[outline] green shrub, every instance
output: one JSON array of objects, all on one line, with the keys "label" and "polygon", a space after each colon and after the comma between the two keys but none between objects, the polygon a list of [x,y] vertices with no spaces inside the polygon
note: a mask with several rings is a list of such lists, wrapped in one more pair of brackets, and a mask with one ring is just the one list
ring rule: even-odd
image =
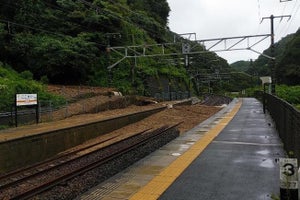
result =
[{"label": "green shrub", "polygon": [[20,74],[11,69],[1,66],[0,67],[0,100],[1,98],[0,105],[0,112],[5,112],[10,111],[12,107],[15,103],[15,94],[33,93],[38,95],[40,101],[52,101],[54,106],[58,106],[65,103],[65,99],[62,97],[48,93],[45,88],[44,85],[36,81],[32,80],[32,73],[29,71],[25,71]]},{"label": "green shrub", "polygon": [[20,73],[20,77],[26,80],[33,80],[33,75],[30,71],[26,70],[27,71],[24,71]]},{"label": "green shrub", "polygon": [[277,96],[283,99],[284,99],[290,103],[295,105],[300,104],[300,86],[295,86],[279,85],[281,86],[277,86],[276,91]]}]

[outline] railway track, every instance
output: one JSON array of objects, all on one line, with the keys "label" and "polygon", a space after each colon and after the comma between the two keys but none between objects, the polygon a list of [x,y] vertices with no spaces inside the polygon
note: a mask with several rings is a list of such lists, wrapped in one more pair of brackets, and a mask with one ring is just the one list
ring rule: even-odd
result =
[{"label": "railway track", "polygon": [[0,199],[27,199],[33,197],[51,189],[59,185],[68,185],[65,183],[74,178],[82,175],[116,159],[117,159],[124,154],[131,152],[138,148],[142,148],[152,141],[154,141],[158,138],[160,138],[169,131],[175,129],[179,124],[172,126],[164,126],[158,129],[152,131],[148,129],[112,144],[103,147],[103,144],[114,139],[119,136],[104,139],[80,149],[75,150],[46,161],[27,168],[22,169],[2,176],[0,178]]},{"label": "railway track", "polygon": [[28,176],[30,174],[37,174],[42,172],[54,166],[61,164],[62,162],[66,162],[71,159],[76,157],[76,153],[78,153],[82,151],[87,150],[93,147],[95,147],[99,145],[114,139],[118,137],[118,135],[114,136],[107,139],[102,139],[98,141],[95,143],[87,145],[82,148],[71,151],[65,154],[63,154],[53,157],[55,158],[48,159],[42,162],[37,163],[33,165],[23,168],[4,174],[0,176],[0,193],[3,188],[7,187],[14,182],[20,180],[24,177]]}]

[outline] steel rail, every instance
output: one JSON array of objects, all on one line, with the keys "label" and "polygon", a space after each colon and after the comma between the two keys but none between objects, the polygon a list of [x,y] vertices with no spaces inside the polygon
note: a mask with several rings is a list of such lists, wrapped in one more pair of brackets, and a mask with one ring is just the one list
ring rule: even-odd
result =
[{"label": "steel rail", "polygon": [[[38,186],[35,186],[29,190],[26,191],[20,194],[16,194],[10,199],[26,199],[32,197],[45,191],[63,182],[65,182],[73,178],[83,174],[100,166],[118,157],[123,154],[128,152],[143,145],[153,138],[158,137],[162,134],[175,127],[179,125],[180,123],[170,127],[164,126],[151,132],[144,132],[140,134],[140,135],[145,137],[138,138],[135,142],[130,144],[126,144],[126,140],[127,141],[131,138],[137,137],[138,136],[134,135],[116,143],[122,144],[120,143],[125,143],[124,147],[122,148],[117,148],[114,152],[114,150],[108,155],[101,159],[84,166],[81,166],[73,171],[67,173],[48,181],[43,183]],[[110,148],[117,144],[115,143],[104,148]],[[65,165],[69,163],[63,163]]]},{"label": "steel rail", "polygon": [[[121,134],[118,135],[98,142],[97,143],[88,145],[84,147],[55,157],[33,165],[12,172],[4,175],[0,177],[0,191],[12,186],[14,184],[16,184],[31,178],[32,177],[37,176],[46,172],[62,166],[66,164],[74,161],[88,155],[89,154],[85,154],[77,157],[72,157],[80,152],[85,151],[99,145],[121,136]],[[151,129],[147,129],[135,134],[130,137],[135,136],[143,133],[150,130]],[[106,146],[102,148],[106,148],[108,146]],[[126,139],[130,138],[129,136],[128,138],[124,138]],[[8,182],[4,183],[2,183],[6,181]],[[93,153],[95,152],[91,152],[89,153]],[[63,164],[62,160],[64,160]],[[37,168],[39,169],[37,172]],[[26,174],[25,178],[24,174]]]}]

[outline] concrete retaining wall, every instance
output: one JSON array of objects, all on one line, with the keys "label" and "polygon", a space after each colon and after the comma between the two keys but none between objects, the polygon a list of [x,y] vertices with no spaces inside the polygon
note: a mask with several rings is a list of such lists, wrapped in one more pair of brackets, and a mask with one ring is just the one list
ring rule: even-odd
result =
[{"label": "concrete retaining wall", "polygon": [[0,143],[0,174],[9,171],[29,165],[50,158],[58,153],[80,144],[86,141],[96,137],[120,128],[129,124],[136,122],[162,110],[166,108],[164,107],[152,110],[151,110],[110,119],[73,127],[39,134],[40,135],[28,136],[23,138]]}]

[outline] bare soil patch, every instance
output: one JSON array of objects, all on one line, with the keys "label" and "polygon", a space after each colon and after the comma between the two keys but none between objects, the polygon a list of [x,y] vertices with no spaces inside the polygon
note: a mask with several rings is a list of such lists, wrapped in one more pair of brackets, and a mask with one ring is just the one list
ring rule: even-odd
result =
[{"label": "bare soil patch", "polygon": [[[116,117],[121,115],[128,114],[161,106],[162,105],[172,104],[175,102],[160,102],[157,104],[150,104],[141,106],[135,105],[124,106],[123,108],[113,108],[113,105],[107,106],[107,102],[122,98],[114,96],[109,98],[109,94],[116,89],[112,88],[86,87],[82,86],[48,86],[49,91],[63,96],[68,99],[77,99],[77,101],[69,105],[69,112],[73,112],[73,116],[69,120],[81,118],[83,120],[92,115],[97,115],[97,117]],[[182,133],[194,127],[220,110],[220,107],[212,106],[207,106],[199,104],[189,105],[175,106],[172,108],[164,110],[134,124],[124,127],[121,131],[127,133],[134,133],[151,128],[155,129],[167,125],[174,125],[181,122],[181,123],[178,127],[179,131]],[[106,105],[108,108],[98,113],[94,113],[96,104]],[[142,101],[150,99],[145,97],[137,97]],[[89,98],[80,98],[88,95],[86,94],[94,94]],[[120,104],[117,100],[116,102]]]}]

